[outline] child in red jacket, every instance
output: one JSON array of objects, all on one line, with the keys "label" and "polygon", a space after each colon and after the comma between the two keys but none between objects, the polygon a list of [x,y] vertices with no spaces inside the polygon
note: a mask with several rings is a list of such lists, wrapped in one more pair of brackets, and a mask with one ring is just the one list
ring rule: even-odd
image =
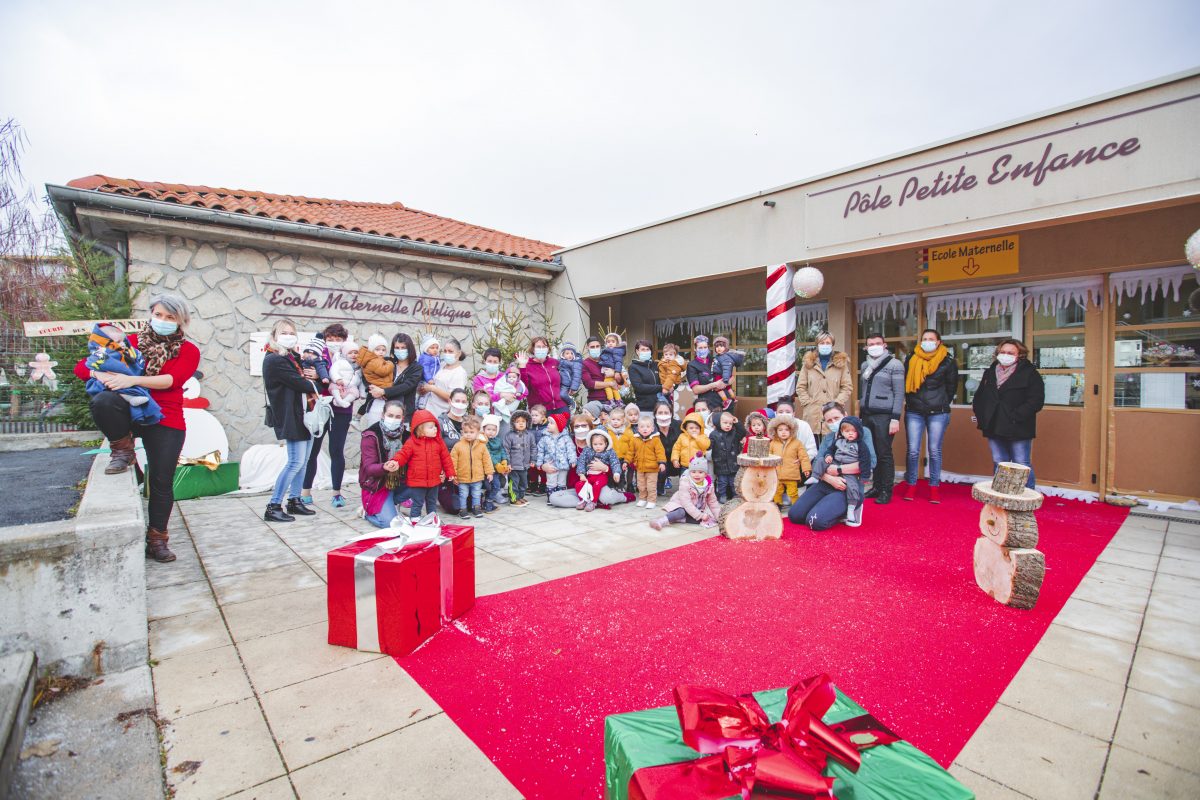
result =
[{"label": "child in red jacket", "polygon": [[448,450],[442,438],[437,420],[431,412],[421,409],[414,414],[411,423],[412,435],[394,459],[399,466],[408,465],[407,477],[408,495],[412,502],[409,517],[417,520],[424,513],[436,512],[437,495],[444,476],[446,480],[457,482],[454,467]]}]

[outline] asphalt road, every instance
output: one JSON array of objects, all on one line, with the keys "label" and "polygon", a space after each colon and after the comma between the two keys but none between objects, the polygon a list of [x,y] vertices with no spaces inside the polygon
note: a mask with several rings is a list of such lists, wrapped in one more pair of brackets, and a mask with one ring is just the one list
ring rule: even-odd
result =
[{"label": "asphalt road", "polygon": [[0,453],[0,526],[18,525],[67,519],[69,510],[78,501],[80,494],[75,487],[87,476],[93,458],[82,455],[88,448],[51,448],[21,452]]}]

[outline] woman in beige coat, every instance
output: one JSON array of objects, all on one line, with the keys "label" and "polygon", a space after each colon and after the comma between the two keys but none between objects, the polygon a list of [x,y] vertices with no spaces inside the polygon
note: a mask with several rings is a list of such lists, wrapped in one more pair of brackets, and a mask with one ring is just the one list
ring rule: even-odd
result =
[{"label": "woman in beige coat", "polygon": [[822,407],[828,402],[836,401],[846,408],[850,407],[853,390],[850,359],[847,353],[834,350],[835,340],[829,332],[823,332],[817,338],[817,349],[806,353],[798,375],[796,399],[798,415],[809,424],[819,440],[828,431],[824,428]]}]

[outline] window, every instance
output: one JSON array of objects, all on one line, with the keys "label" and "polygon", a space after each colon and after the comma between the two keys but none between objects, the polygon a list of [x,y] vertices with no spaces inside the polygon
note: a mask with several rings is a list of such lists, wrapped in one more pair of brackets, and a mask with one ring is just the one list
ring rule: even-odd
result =
[{"label": "window", "polygon": [[932,296],[926,298],[926,312],[928,316],[928,326],[939,331],[951,355],[957,362],[960,382],[955,402],[959,404],[970,404],[984,372],[993,363],[996,347],[1005,338],[1021,338],[1022,306],[1022,289],[1003,290]]},{"label": "window", "polygon": [[1119,291],[1130,278],[1126,277],[1124,282],[1114,277],[1113,288],[1119,299],[1113,305],[1115,332],[1113,345],[1114,387],[1114,406],[1127,408],[1200,409],[1200,289],[1194,272],[1185,268],[1150,289],[1132,292]]},{"label": "window", "polygon": [[674,343],[679,349],[680,355],[687,359],[692,358],[692,338],[701,333],[710,337],[725,336],[730,340],[731,348],[743,351],[746,355],[742,366],[735,369],[735,392],[740,397],[766,397],[766,317],[765,310],[755,309],[750,311],[655,320],[655,348],[660,357],[663,344]]},{"label": "window", "polygon": [[880,298],[870,298],[855,301],[855,312],[858,323],[856,328],[857,366],[866,360],[866,340],[869,335],[882,334],[892,355],[903,361],[916,345],[919,328],[917,295],[902,295]]},{"label": "window", "polygon": [[797,326],[796,337],[796,368],[800,369],[805,354],[810,350],[815,349],[817,336],[828,330],[828,302],[819,302],[815,303],[797,304],[796,309]]}]

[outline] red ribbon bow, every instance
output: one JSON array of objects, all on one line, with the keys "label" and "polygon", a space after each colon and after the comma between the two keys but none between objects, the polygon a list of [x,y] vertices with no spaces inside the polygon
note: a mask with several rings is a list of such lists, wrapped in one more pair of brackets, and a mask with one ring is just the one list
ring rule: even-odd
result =
[{"label": "red ribbon bow", "polygon": [[804,679],[790,688],[781,721],[772,724],[758,702],[749,693],[735,697],[715,689],[686,685],[677,686],[674,692],[684,743],[709,757],[693,761],[643,768],[635,772],[629,786],[629,800],[715,800],[739,793],[746,800],[757,787],[764,794],[780,793],[809,800],[833,800],[833,779],[821,775],[830,756],[856,773],[861,763],[860,749],[898,741],[898,737],[868,714],[830,726],[821,720],[837,697],[827,674]]}]

